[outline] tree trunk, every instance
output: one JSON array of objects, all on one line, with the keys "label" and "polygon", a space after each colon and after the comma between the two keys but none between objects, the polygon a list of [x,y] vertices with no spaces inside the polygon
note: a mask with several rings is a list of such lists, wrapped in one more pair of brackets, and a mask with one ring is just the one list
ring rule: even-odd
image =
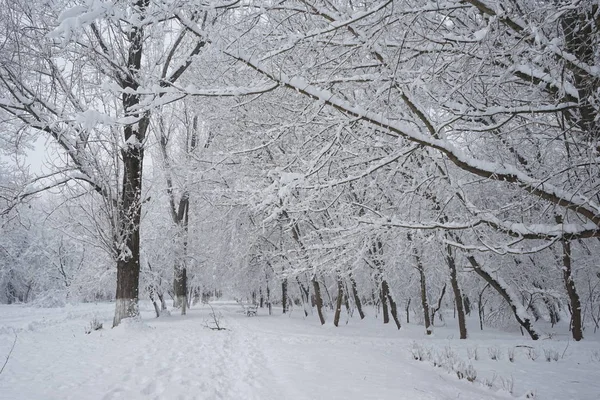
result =
[{"label": "tree trunk", "polygon": [[325,318],[323,312],[323,304],[320,287],[315,275],[314,274],[312,280],[315,296],[315,302],[317,309],[318,314],[321,324],[324,325],[325,323]]},{"label": "tree trunk", "polygon": [[154,296],[154,294],[155,292],[153,287],[151,285],[149,288],[149,296],[153,304],[155,311],[156,316],[157,318],[160,317],[160,308]]},{"label": "tree trunk", "polygon": [[[140,115],[136,109],[142,99],[136,92],[139,86],[135,79],[137,72],[141,67],[142,49],[144,38],[143,28],[138,26],[132,26],[128,36],[129,41],[128,58],[128,68],[131,73],[122,79],[122,88],[131,90],[123,92],[122,99],[125,116],[140,118],[136,124],[124,126],[124,137],[126,145],[121,149],[123,165],[122,195],[119,206],[119,218],[120,222],[119,237],[116,241],[117,247],[117,280],[115,313],[113,322],[113,326],[117,326],[123,318],[139,316],[138,304],[140,263],[140,226],[143,161],[144,151],[143,146],[149,121],[149,114]],[[141,17],[145,13],[149,0],[137,0],[136,5]]]},{"label": "tree trunk", "polygon": [[161,311],[167,310],[167,307],[165,299],[163,294],[159,292],[157,292],[157,295],[161,303]]},{"label": "tree trunk", "polygon": [[387,294],[386,290],[388,287],[387,282],[383,279],[381,279],[380,290],[380,299],[382,307],[383,317],[383,323],[385,324],[389,323],[389,314],[387,300]]},{"label": "tree trunk", "polygon": [[308,316],[308,312],[307,309],[309,302],[309,289],[302,284],[298,276],[296,276],[296,280],[298,284],[300,290],[302,303],[305,316],[306,317]]},{"label": "tree trunk", "polygon": [[360,316],[361,320],[365,318],[365,315],[362,308],[362,304],[359,296],[357,290],[357,285],[355,279],[354,279],[352,274],[349,275],[349,276],[351,283],[352,290],[354,301]]},{"label": "tree trunk", "polygon": [[406,305],[406,321],[408,325],[410,322],[410,316],[409,312],[410,308],[411,298],[409,298]]},{"label": "tree trunk", "polygon": [[259,288],[259,306],[260,308],[264,308],[264,297],[262,292],[262,288]]},{"label": "tree trunk", "polygon": [[417,270],[419,271],[420,281],[421,300],[423,311],[424,319],[426,334],[431,335],[432,331],[431,327],[429,306],[427,294],[426,280],[425,276],[424,269],[419,256],[415,254],[417,265]]},{"label": "tree trunk", "polygon": [[457,278],[457,274],[455,260],[453,255],[451,246],[447,244],[447,262],[450,269],[450,277],[451,285],[453,290],[455,301],[455,305],[458,316],[459,325],[460,339],[467,339],[467,334],[466,321],[464,308],[464,304]]},{"label": "tree trunk", "polygon": [[473,256],[468,256],[467,258],[476,273],[481,277],[504,298],[512,310],[518,323],[525,329],[533,340],[538,340],[540,337],[536,331],[532,323],[532,318],[524,307],[520,304],[518,299],[505,283],[499,278],[495,278],[482,266],[478,262]]},{"label": "tree trunk", "polygon": [[127,260],[118,260],[117,265],[117,285],[116,296],[115,313],[113,323],[113,327],[117,327],[123,318],[137,317],[139,314],[138,303],[139,263],[132,257]]},{"label": "tree trunk", "polygon": [[479,294],[478,309],[478,313],[480,326],[480,330],[483,330],[483,326],[484,314],[485,310],[484,309],[483,298],[483,294],[486,289],[490,286],[490,283],[487,283],[483,288]]},{"label": "tree trunk", "polygon": [[401,324],[398,315],[397,310],[397,306],[392,296],[390,291],[389,286],[386,280],[382,280],[382,289],[386,294],[386,296],[390,306],[390,312],[394,320],[398,330],[401,328]]},{"label": "tree trunk", "polygon": [[572,336],[575,341],[579,341],[583,339],[582,321],[581,312],[581,306],[580,299],[578,295],[572,275],[571,256],[571,245],[569,240],[565,239],[561,240],[563,249],[563,277],[565,286],[568,294],[571,307],[571,312],[572,316],[571,318]]},{"label": "tree trunk", "polygon": [[[432,307],[431,318],[431,322],[434,326],[435,324],[435,317],[438,311],[441,309],[443,298],[445,295],[447,285],[445,283],[438,299],[437,306],[433,308]],[[440,317],[440,320],[442,320],[442,317]]]},{"label": "tree trunk", "polygon": [[287,301],[288,297],[288,281],[285,277],[282,281],[282,302],[283,314],[287,313],[288,307]]},{"label": "tree trunk", "polygon": [[326,295],[327,295],[329,307],[332,312],[334,309],[334,304],[333,299],[328,289],[327,283],[325,278],[326,277],[321,274],[321,278],[324,284],[323,285]]},{"label": "tree trunk", "polygon": [[338,289],[334,318],[333,322],[336,327],[338,327],[341,314],[342,301],[343,299],[344,294],[343,285],[343,281],[340,276],[337,277]]}]

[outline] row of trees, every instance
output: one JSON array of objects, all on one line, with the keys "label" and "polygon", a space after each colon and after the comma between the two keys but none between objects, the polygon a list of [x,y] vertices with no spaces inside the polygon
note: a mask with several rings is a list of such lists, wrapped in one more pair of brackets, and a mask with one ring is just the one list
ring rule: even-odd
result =
[{"label": "row of trees", "polygon": [[467,337],[465,315],[476,302],[483,319],[486,300],[495,299],[534,340],[541,336],[534,321],[544,318],[554,323],[567,314],[575,341],[582,339],[585,322],[598,328],[600,271],[593,261],[598,249],[600,214],[598,157],[600,82],[598,5],[592,1],[536,2],[527,0],[418,2],[406,0],[358,3],[345,1],[225,2],[202,3],[139,0],[124,2],[5,2],[0,58],[0,102],[5,146],[14,152],[28,138],[43,134],[56,142],[52,173],[27,186],[11,183],[4,218],[10,219],[16,204],[47,188],[62,186],[69,197],[84,196],[94,207],[90,216],[96,240],[117,266],[115,326],[123,318],[136,315],[140,269],[150,294],[162,297],[169,289],[185,314],[190,288],[224,280],[246,292],[258,291],[271,301],[277,294],[286,310],[291,299],[304,304],[306,313],[313,304],[323,324],[328,302],[338,325],[343,305],[358,307],[367,299],[381,306],[386,323],[390,315],[400,329],[400,309],[419,303],[427,333],[445,295],[453,299],[463,339]]}]

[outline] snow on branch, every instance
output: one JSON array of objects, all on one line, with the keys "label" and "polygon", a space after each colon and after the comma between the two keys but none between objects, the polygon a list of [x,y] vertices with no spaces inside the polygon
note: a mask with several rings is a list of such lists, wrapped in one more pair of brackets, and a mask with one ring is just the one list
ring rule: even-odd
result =
[{"label": "snow on branch", "polygon": [[310,84],[304,79],[300,77],[289,77],[281,71],[275,71],[260,62],[257,57],[246,54],[242,51],[222,50],[227,54],[268,77],[306,96],[329,105],[349,115],[381,127],[392,133],[424,146],[435,149],[443,153],[458,167],[479,176],[494,180],[516,183],[523,189],[546,200],[574,211],[584,216],[600,227],[600,207],[590,199],[580,195],[563,190],[547,182],[531,177],[514,165],[482,160],[469,156],[445,139],[436,139],[422,134],[407,124],[388,118],[379,113],[367,110],[357,105],[353,105],[328,90],[322,89]]}]

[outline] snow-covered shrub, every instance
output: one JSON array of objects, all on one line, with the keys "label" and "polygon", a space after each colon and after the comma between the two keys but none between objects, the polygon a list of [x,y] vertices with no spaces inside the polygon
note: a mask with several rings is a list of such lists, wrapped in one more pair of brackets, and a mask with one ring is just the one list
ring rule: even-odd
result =
[{"label": "snow-covered shrub", "polygon": [[511,363],[515,361],[515,348],[513,347],[507,349],[508,358]]},{"label": "snow-covered shrub", "polygon": [[600,362],[600,350],[593,350],[591,354],[591,361],[594,362]]},{"label": "snow-covered shrub", "polygon": [[539,356],[539,352],[534,348],[532,347],[527,349],[527,357],[533,361],[536,361]]},{"label": "snow-covered shrub", "polygon": [[491,360],[496,360],[497,362],[500,358],[500,350],[498,347],[494,346],[488,348],[488,353]]},{"label": "snow-covered shrub", "polygon": [[485,386],[489,387],[487,388],[492,388],[496,379],[497,379],[497,374],[496,376],[495,372],[491,378],[485,378],[483,382]]},{"label": "snow-covered shrub", "polygon": [[90,334],[92,331],[96,331],[102,329],[103,325],[97,318],[93,318],[90,322],[88,326],[86,326],[84,330],[86,334]]},{"label": "snow-covered shrub", "polygon": [[411,352],[414,359],[420,361],[430,360],[431,358],[431,350],[427,349],[415,342],[413,342]]},{"label": "snow-covered shrub", "polygon": [[479,360],[478,348],[476,347],[472,348],[467,348],[467,354],[469,359],[471,360],[475,360],[475,361]]},{"label": "snow-covered shrub", "polygon": [[467,380],[468,381],[472,383],[476,380],[477,376],[477,373],[475,369],[471,363],[469,363],[465,371],[465,377]]},{"label": "snow-covered shrub", "polygon": [[512,376],[509,378],[500,377],[500,387],[504,390],[512,395],[514,391],[514,380]]},{"label": "snow-covered shrub", "polygon": [[559,357],[559,355],[557,351],[553,349],[547,349],[545,348],[543,349],[544,353],[544,357],[547,362],[551,362],[552,360],[557,361],[558,361]]},{"label": "snow-covered shrub", "polygon": [[477,376],[477,373],[472,364],[470,362],[468,365],[463,362],[464,361],[460,361],[456,366],[455,371],[459,379],[465,379],[470,382],[474,382]]}]

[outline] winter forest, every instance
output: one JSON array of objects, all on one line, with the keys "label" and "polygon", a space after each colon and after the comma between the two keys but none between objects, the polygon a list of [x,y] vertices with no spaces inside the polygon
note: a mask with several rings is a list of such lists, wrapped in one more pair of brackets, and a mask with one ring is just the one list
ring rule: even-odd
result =
[{"label": "winter forest", "polygon": [[600,382],[600,2],[589,0],[0,0],[0,398],[12,399],[548,399],[598,399]]}]

